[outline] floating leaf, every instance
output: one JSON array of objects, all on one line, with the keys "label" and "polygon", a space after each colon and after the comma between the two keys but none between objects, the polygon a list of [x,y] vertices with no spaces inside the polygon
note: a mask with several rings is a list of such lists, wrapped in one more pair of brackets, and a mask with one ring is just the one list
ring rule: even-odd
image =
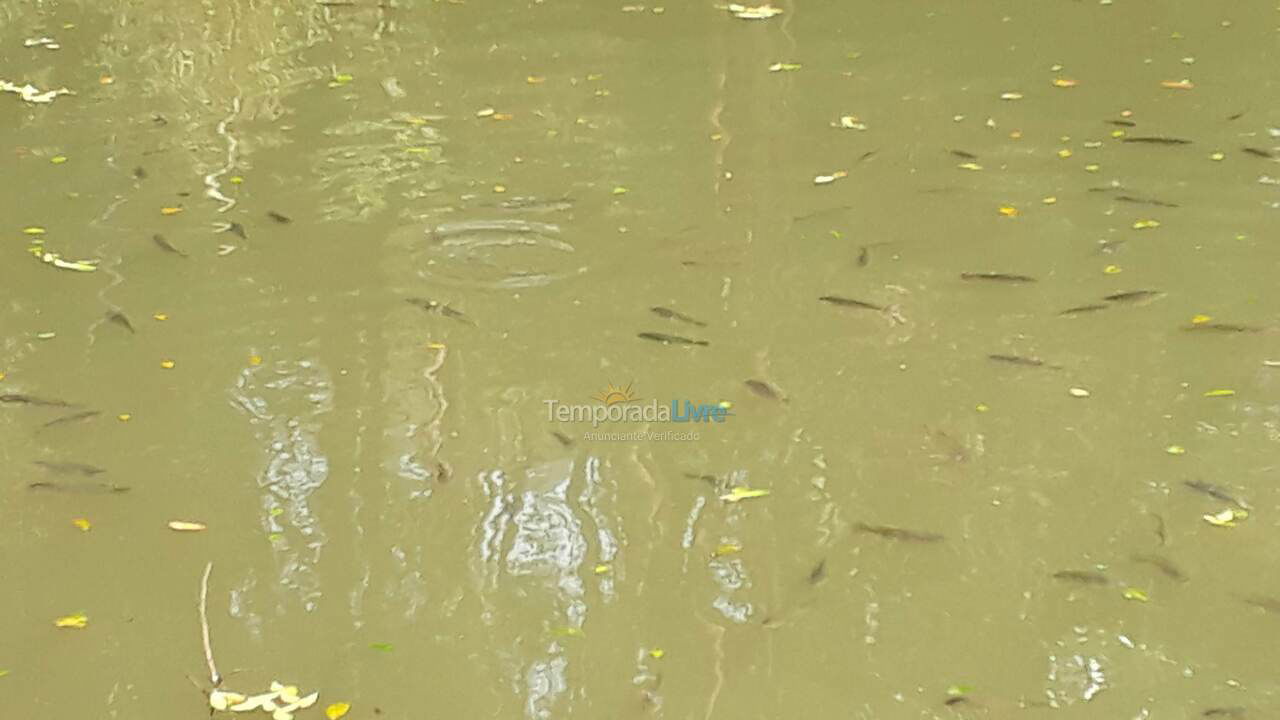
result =
[{"label": "floating leaf", "polygon": [[794,71],[801,69],[802,65],[797,63],[777,62],[768,67],[769,72]]},{"label": "floating leaf", "polygon": [[178,520],[172,520],[167,523],[168,527],[173,530],[181,532],[198,532],[207,529],[206,525],[198,522]]},{"label": "floating leaf", "polygon": [[734,554],[741,551],[742,547],[736,544],[722,544],[718,546],[713,554],[716,557],[721,557],[727,555]]},{"label": "floating leaf", "polygon": [[180,213],[184,211],[184,208],[180,207],[162,207],[160,211],[162,215],[167,216],[175,215]]},{"label": "floating leaf", "polygon": [[209,704],[214,710],[225,711],[229,709],[232,705],[236,705],[245,701],[247,697],[243,694],[217,689],[209,692]]},{"label": "floating leaf", "polygon": [[393,646],[391,643],[381,642],[375,642],[370,644],[370,647],[375,650],[386,652],[393,651]]},{"label": "floating leaf", "polygon": [[1184,446],[1176,445],[1171,445],[1165,448],[1166,453],[1173,455],[1182,455],[1187,452]]},{"label": "floating leaf", "polygon": [[122,413],[117,416],[118,420],[122,422],[128,422],[132,418],[131,414],[127,413]]},{"label": "floating leaf", "polygon": [[164,313],[153,313],[153,318],[158,321],[164,321],[168,319],[168,315]]},{"label": "floating leaf", "polygon": [[175,362],[171,360],[161,360],[160,366],[164,369],[173,369],[175,366]]},{"label": "floating leaf", "polygon": [[1195,86],[1191,81],[1187,79],[1176,81],[1163,81],[1160,83],[1161,87],[1168,89],[1187,90],[1193,89]]},{"label": "floating leaf", "polygon": [[1241,509],[1228,508],[1216,513],[1203,515],[1203,519],[1210,524],[1219,527],[1235,527],[1237,521],[1242,521],[1248,517],[1248,511]]},{"label": "floating leaf", "polygon": [[81,629],[87,626],[88,620],[87,616],[81,612],[73,615],[64,616],[56,619],[54,623],[56,627],[63,628],[68,628]]},{"label": "floating leaf", "polygon": [[43,235],[46,233],[46,229],[42,227],[38,226],[29,226],[24,228],[22,232],[27,235],[36,236]]},{"label": "floating leaf", "polygon": [[569,627],[561,627],[553,629],[553,633],[558,636],[569,637],[585,637],[585,633],[581,628],[573,627]]},{"label": "floating leaf", "polygon": [[738,4],[731,4],[724,7],[737,18],[752,20],[759,19],[768,19],[783,13],[784,11],[769,4],[757,6],[745,6]]},{"label": "floating leaf", "polygon": [[1106,274],[1118,274],[1123,271],[1120,266],[1112,264],[1114,265],[1108,265],[1104,267],[1103,272]]},{"label": "floating leaf", "polygon": [[63,155],[58,155],[50,158],[50,164],[63,164],[67,162],[68,158]]},{"label": "floating leaf", "polygon": [[1008,101],[1020,100],[1024,97],[1022,93],[1016,92],[1006,92],[1001,94],[1000,99]]},{"label": "floating leaf", "polygon": [[1068,391],[1071,396],[1079,398],[1086,398],[1090,396],[1090,393],[1087,389],[1078,387],[1071,387]]},{"label": "floating leaf", "polygon": [[325,710],[325,715],[328,720],[338,720],[347,714],[351,707],[349,703],[343,702],[337,702],[327,706]]},{"label": "floating leaf", "polygon": [[1076,87],[1079,83],[1075,79],[1061,78],[1055,78],[1052,82],[1053,87],[1066,88]]},{"label": "floating leaf", "polygon": [[81,530],[86,532],[91,529],[91,524],[88,519],[80,517],[81,518],[75,518],[71,521],[73,525]]},{"label": "floating leaf", "polygon": [[1065,159],[1069,158],[1074,154],[1070,149],[1064,148],[1057,151],[1058,158]]},{"label": "floating leaf", "polygon": [[1232,389],[1215,389],[1204,392],[1203,396],[1207,398],[1224,397],[1228,397],[1236,395],[1236,391]]},{"label": "floating leaf", "polygon": [[957,168],[964,169],[974,171],[980,171],[984,168],[982,166],[976,163],[972,162],[967,162],[958,165]]},{"label": "floating leaf", "polygon": [[665,655],[665,651],[659,648],[655,648],[650,650],[648,654],[655,659],[662,659]]},{"label": "floating leaf", "polygon": [[839,127],[846,129],[866,130],[867,126],[857,116],[849,115],[840,117],[839,122]]},{"label": "floating leaf", "polygon": [[966,695],[972,693],[974,689],[972,686],[954,684],[947,687],[946,694],[953,697]]},{"label": "floating leaf", "polygon": [[625,194],[629,191],[627,187],[623,186],[615,186],[611,191],[613,195],[621,195]]},{"label": "floating leaf", "polygon": [[739,486],[733,488],[728,494],[722,495],[719,499],[729,502],[737,502],[747,499],[764,497],[770,494],[770,490],[754,489]]},{"label": "floating leaf", "polygon": [[815,177],[813,181],[815,185],[829,184],[835,181],[835,180],[847,177],[847,172],[842,170],[836,171],[829,175],[819,175]]},{"label": "floating leaf", "polygon": [[1159,221],[1152,219],[1143,219],[1145,220],[1140,220],[1133,223],[1132,228],[1136,230],[1150,229],[1159,227],[1161,223]]},{"label": "floating leaf", "polygon": [[593,568],[593,572],[598,575],[602,575],[607,574],[611,571],[611,566],[607,564],[598,564]]},{"label": "floating leaf", "polygon": [[1001,206],[998,210],[999,214],[1006,217],[1015,217],[1019,215],[1019,212],[1017,208],[1012,206]]},{"label": "floating leaf", "polygon": [[1149,601],[1148,595],[1143,591],[1137,588],[1130,587],[1125,589],[1122,596],[1126,599],[1145,603]]}]

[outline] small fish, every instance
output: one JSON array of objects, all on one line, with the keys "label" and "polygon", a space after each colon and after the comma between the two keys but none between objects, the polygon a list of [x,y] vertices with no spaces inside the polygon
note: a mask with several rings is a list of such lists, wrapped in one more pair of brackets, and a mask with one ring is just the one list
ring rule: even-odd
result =
[{"label": "small fish", "polygon": [[1208,323],[1202,323],[1183,326],[1183,330],[1187,331],[1210,332],[1249,333],[1261,332],[1262,328],[1237,324],[1212,322]]},{"label": "small fish", "polygon": [[1030,282],[1036,282],[1036,278],[1025,275],[993,272],[965,272],[960,275],[961,279],[966,280],[980,280],[1019,283]]},{"label": "small fish", "polygon": [[963,704],[967,704],[971,701],[963,695],[953,695],[944,700],[944,705],[949,706],[953,706]]},{"label": "small fish", "polygon": [[1128,127],[1136,127],[1137,123],[1129,120],[1109,119],[1104,121],[1105,123],[1117,126]]},{"label": "small fish", "polygon": [[573,446],[573,440],[568,436],[558,431],[552,431],[551,434],[566,448]]},{"label": "small fish", "polygon": [[1062,570],[1052,574],[1052,578],[1064,581],[1085,584],[1101,585],[1110,583],[1110,580],[1104,574],[1094,571]]},{"label": "small fish", "polygon": [[272,210],[268,210],[266,214],[269,218],[278,223],[283,224],[288,224],[292,222],[291,218],[282,214]]},{"label": "small fish", "polygon": [[1168,559],[1158,555],[1152,554],[1136,554],[1131,557],[1132,561],[1151,565],[1158,569],[1169,578],[1179,582],[1183,582],[1187,580],[1186,575]]},{"label": "small fish", "polygon": [[126,329],[131,333],[137,333],[131,322],[123,312],[116,310],[107,312],[106,317],[107,321],[117,324]]},{"label": "small fish", "polygon": [[685,472],[687,473],[683,473],[684,477],[697,480],[701,480],[709,484],[714,488],[718,485],[719,481],[716,476],[708,474],[698,474]]},{"label": "small fish", "polygon": [[1180,138],[1157,136],[1140,136],[1138,137],[1126,137],[1121,140],[1125,143],[1138,143],[1168,145],[1182,145],[1191,144],[1192,141]]},{"label": "small fish", "polygon": [[813,567],[808,576],[808,583],[811,585],[815,585],[824,580],[827,574],[826,569],[826,558],[822,559]]},{"label": "small fish", "polygon": [[1256,595],[1238,596],[1241,601],[1245,603],[1272,613],[1280,613],[1280,599],[1268,596]]},{"label": "small fish", "polygon": [[753,379],[748,379],[743,382],[753,393],[762,398],[778,401],[785,402],[786,400],[773,386],[766,382]]},{"label": "small fish", "polygon": [[992,361],[1030,367],[1044,367],[1056,369],[1060,366],[1050,365],[1046,364],[1042,359],[1031,357],[1003,354],[990,354],[986,357]]},{"label": "small fish", "polygon": [[1276,154],[1270,151],[1261,148],[1251,147],[1242,147],[1241,150],[1246,153],[1255,156],[1273,160],[1277,158]]},{"label": "small fish", "polygon": [[858,267],[865,267],[869,264],[870,258],[869,250],[868,246],[861,246],[859,249],[859,253],[856,262]]},{"label": "small fish", "polygon": [[964,444],[944,431],[926,426],[925,430],[930,441],[943,452],[930,456],[942,460],[963,463],[969,461],[969,452]]},{"label": "small fish", "polygon": [[172,245],[163,235],[157,233],[152,236],[153,242],[162,249],[166,251],[180,256],[186,258],[188,254]]},{"label": "small fish", "polygon": [[1183,484],[1188,488],[1219,500],[1233,504],[1242,509],[1248,510],[1253,508],[1246,502],[1231,494],[1226,488],[1207,482],[1196,480],[1186,480]]},{"label": "small fish", "polygon": [[147,172],[143,167],[139,166],[133,170],[133,177],[138,180],[144,180],[147,176]]},{"label": "small fish", "polygon": [[0,404],[15,404],[28,405],[36,407],[52,407],[71,408],[78,407],[77,405],[56,399],[44,398],[18,393],[7,393],[0,396]]},{"label": "small fish", "polygon": [[870,525],[862,522],[858,522],[853,525],[855,530],[873,534],[889,539],[900,541],[928,543],[938,542],[945,539],[943,535],[931,532],[919,531],[887,526]]},{"label": "small fish", "polygon": [[823,296],[818,298],[821,301],[839,306],[848,307],[853,307],[878,311],[886,311],[886,307],[863,301],[854,299],[837,296]]},{"label": "small fish", "polygon": [[1164,207],[1175,208],[1180,207],[1180,205],[1156,199],[1125,195],[1115,196],[1116,201],[1138,204],[1143,204]]},{"label": "small fish", "polygon": [[447,305],[434,300],[414,297],[405,299],[407,302],[428,312],[434,312],[446,317],[474,326],[477,324],[463,313]]},{"label": "small fish", "polygon": [[1104,304],[1090,304],[1069,308],[1060,312],[1059,315],[1066,316],[1088,313],[1104,310],[1112,307]]},{"label": "small fish", "polygon": [[1161,515],[1153,513],[1149,513],[1156,521],[1155,531],[1159,541],[1160,546],[1165,546],[1167,543],[1167,537],[1165,521]]},{"label": "small fish", "polygon": [[1136,302],[1155,298],[1164,295],[1162,291],[1148,290],[1142,290],[1127,291],[1110,294],[1101,299],[1111,302]]},{"label": "small fish", "polygon": [[952,155],[959,158],[967,160],[976,160],[980,157],[973,153],[958,149],[950,149],[948,152]]},{"label": "small fish", "polygon": [[102,468],[77,462],[64,462],[34,461],[34,464],[50,472],[58,474],[77,474],[86,476],[90,476],[107,472]]},{"label": "small fish", "polygon": [[649,308],[651,312],[666,319],[672,319],[692,325],[700,327],[707,327],[706,323],[698,320],[672,309],[659,306]]},{"label": "small fish", "polygon": [[1237,718],[1244,717],[1246,712],[1246,708],[1239,706],[1231,706],[1229,707],[1216,707],[1205,709],[1201,714],[1202,717],[1228,717]]},{"label": "small fish", "polygon": [[121,486],[109,483],[94,482],[88,483],[67,483],[47,481],[36,481],[27,484],[28,489],[37,490],[44,490],[69,493],[123,493],[131,490],[130,486]]},{"label": "small fish", "polygon": [[1247,111],[1243,111],[1234,113],[1226,118],[1226,120],[1231,121],[1237,120],[1244,116]]},{"label": "small fish", "polygon": [[95,410],[88,410],[76,413],[51,420],[43,424],[42,428],[47,428],[59,425],[90,419],[94,417],[99,416],[102,412]]},{"label": "small fish", "polygon": [[709,342],[705,340],[697,340],[684,337],[653,332],[642,332],[637,334],[638,338],[661,342],[665,344],[695,345],[702,346],[708,346]]}]

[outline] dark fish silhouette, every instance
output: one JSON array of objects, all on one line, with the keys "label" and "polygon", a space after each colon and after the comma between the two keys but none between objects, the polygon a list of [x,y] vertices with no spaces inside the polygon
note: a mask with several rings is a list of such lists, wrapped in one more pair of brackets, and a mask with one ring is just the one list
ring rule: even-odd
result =
[{"label": "dark fish silhouette", "polygon": [[685,337],[653,332],[641,332],[636,336],[642,339],[652,340],[666,344],[694,345],[701,346],[708,346],[709,342],[705,340],[690,339]]},{"label": "dark fish silhouette", "polygon": [[889,539],[909,542],[932,543],[941,541],[945,539],[943,535],[931,532],[912,530],[888,526],[872,525],[858,521],[853,526],[855,530],[880,536]]},{"label": "dark fish silhouette", "polygon": [[1026,275],[994,272],[965,272],[960,275],[961,279],[973,281],[980,280],[1015,283],[1037,282],[1035,278]]},{"label": "dark fish silhouette", "polygon": [[36,407],[57,407],[68,408],[79,407],[76,405],[62,400],[38,397],[20,393],[7,393],[0,396],[0,404],[30,405]]},{"label": "dark fish silhouette", "polygon": [[272,210],[268,210],[266,214],[269,218],[278,223],[283,224],[288,224],[292,222],[291,218],[282,214]]},{"label": "dark fish silhouette", "polygon": [[1214,484],[1196,480],[1188,480],[1183,483],[1187,488],[1225,502],[1231,503],[1245,510],[1251,509],[1251,506],[1245,501],[1240,499],[1233,495],[1225,488]]},{"label": "dark fish silhouette", "polygon": [[1111,306],[1102,304],[1089,304],[1091,305],[1076,306],[1062,311],[1058,314],[1065,316],[1089,313],[1107,309]]},{"label": "dark fish silhouette", "polygon": [[700,327],[706,327],[706,323],[698,320],[675,310],[669,308],[658,306],[649,308],[651,312],[663,318],[676,320],[688,324]]},{"label": "dark fish silhouette", "polygon": [[50,472],[57,474],[76,474],[86,476],[91,476],[107,472],[102,468],[82,463],[70,462],[34,461],[34,464]]},{"label": "dark fish silhouette", "polygon": [[1052,577],[1059,580],[1083,584],[1102,585],[1110,583],[1110,579],[1100,572],[1092,571],[1064,570],[1053,573]]},{"label": "dark fish silhouette", "polygon": [[1165,295],[1160,291],[1144,289],[1114,293],[1103,297],[1103,300],[1111,302],[1135,302],[1150,299]]},{"label": "dark fish silhouette", "polygon": [[1167,145],[1184,145],[1191,144],[1192,141],[1186,139],[1160,136],[1138,136],[1136,137],[1126,137],[1121,140],[1125,143],[1137,143]]},{"label": "dark fish silhouette", "polygon": [[470,318],[463,313],[447,305],[434,300],[414,297],[405,299],[407,302],[428,312],[433,312],[449,318],[474,326],[476,324]]},{"label": "dark fish silhouette", "polygon": [[771,385],[763,381],[752,379],[748,379],[744,381],[744,385],[756,395],[766,399],[785,402],[785,398]]},{"label": "dark fish silhouette", "polygon": [[131,322],[123,312],[119,311],[109,311],[106,315],[106,319],[110,322],[114,323],[126,329],[131,333],[137,333]]},{"label": "dark fish silhouette", "polygon": [[157,233],[152,236],[153,242],[162,249],[166,251],[180,256],[186,258],[188,254],[172,245],[163,235]]},{"label": "dark fish silhouette", "polygon": [[838,296],[832,296],[828,295],[817,298],[821,301],[835,305],[845,307],[852,307],[880,311],[885,311],[887,307],[855,299]]},{"label": "dark fish silhouette", "polygon": [[95,410],[88,410],[80,412],[54,419],[46,423],[41,427],[47,428],[89,419],[99,416],[102,412]]},{"label": "dark fish silhouette", "polygon": [[28,489],[35,490],[53,491],[67,493],[107,493],[112,494],[128,492],[132,489],[127,486],[121,486],[109,483],[93,482],[68,483],[64,482],[42,481],[28,483]]}]

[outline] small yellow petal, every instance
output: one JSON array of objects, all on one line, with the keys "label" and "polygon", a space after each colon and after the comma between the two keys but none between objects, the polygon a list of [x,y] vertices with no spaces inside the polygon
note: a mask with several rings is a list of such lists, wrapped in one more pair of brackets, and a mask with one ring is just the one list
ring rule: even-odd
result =
[{"label": "small yellow petal", "polygon": [[655,659],[662,659],[665,655],[665,651],[659,648],[654,648],[649,651],[650,656]]},{"label": "small yellow petal", "polygon": [[153,316],[154,319],[158,321],[164,321],[168,319],[168,315],[164,313],[155,313]]},{"label": "small yellow petal", "polygon": [[255,355],[250,356],[248,361],[251,366],[258,366],[262,364],[263,360],[262,356]]},{"label": "small yellow petal", "polygon": [[1159,227],[1161,223],[1159,221],[1152,219],[1145,219],[1134,222],[1132,226],[1134,230],[1150,229]]},{"label": "small yellow petal", "polygon": [[1222,397],[1228,397],[1236,395],[1236,391],[1232,389],[1215,389],[1204,392],[1203,396],[1207,398]]},{"label": "small yellow petal", "polygon": [[1182,455],[1187,452],[1184,446],[1176,445],[1171,445],[1165,448],[1166,453],[1173,455]]},{"label": "small yellow petal", "polygon": [[975,410],[980,413],[988,412],[990,408],[987,404],[983,403],[979,403],[975,406]]},{"label": "small yellow petal", "polygon": [[175,362],[171,360],[165,360],[161,361],[160,366],[164,369],[173,369],[175,366]]},{"label": "small yellow petal", "polygon": [[167,523],[170,529],[181,532],[197,532],[205,530],[208,527],[202,523],[190,521],[174,520]]},{"label": "small yellow petal", "polygon": [[1123,598],[1140,602],[1149,602],[1149,597],[1145,592],[1136,588],[1126,588],[1123,593]]},{"label": "small yellow petal", "polygon": [[610,565],[606,564],[597,564],[593,570],[595,574],[599,575],[608,574],[611,570]]},{"label": "small yellow petal", "polygon": [[1073,153],[1070,149],[1063,148],[1057,151],[1058,157],[1065,159],[1071,157]]},{"label": "small yellow petal", "polygon": [[163,207],[160,211],[162,215],[166,215],[166,216],[179,214],[185,210],[181,207]]},{"label": "small yellow petal", "polygon": [[86,532],[91,529],[91,524],[89,520],[83,517],[79,517],[72,520],[73,525],[81,530]]},{"label": "small yellow petal", "polygon": [[1212,317],[1207,315],[1202,314],[1198,314],[1193,316],[1191,320],[1191,324],[1204,324],[1210,322],[1212,319]]},{"label": "small yellow petal", "polygon": [[1104,273],[1109,274],[1117,274],[1123,271],[1120,266],[1114,265],[1107,265],[1103,270]]},{"label": "small yellow petal", "polygon": [[347,714],[351,707],[349,703],[343,702],[337,702],[326,707],[325,711],[325,715],[328,720],[338,720]]},{"label": "small yellow petal", "polygon": [[131,414],[127,413],[122,413],[117,416],[118,420],[122,422],[127,422],[131,420]]},{"label": "small yellow petal", "polygon": [[88,617],[81,612],[76,614],[57,618],[54,623],[56,627],[63,628],[70,628],[81,629],[86,627],[88,622]]},{"label": "small yellow petal", "polygon": [[1010,217],[1015,217],[1019,215],[1019,211],[1015,207],[1011,206],[1001,206],[998,210],[999,214],[1003,216]]}]

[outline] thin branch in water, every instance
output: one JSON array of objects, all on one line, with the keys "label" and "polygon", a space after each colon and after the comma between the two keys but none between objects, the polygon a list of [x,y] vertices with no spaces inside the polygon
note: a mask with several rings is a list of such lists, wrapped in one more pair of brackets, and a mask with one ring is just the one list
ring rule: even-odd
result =
[{"label": "thin branch in water", "polygon": [[209,671],[210,680],[214,688],[220,687],[223,678],[218,672],[213,657],[211,646],[209,625],[207,615],[207,605],[208,583],[212,568],[212,562],[208,562],[202,577],[199,609],[201,622],[204,652]]}]

